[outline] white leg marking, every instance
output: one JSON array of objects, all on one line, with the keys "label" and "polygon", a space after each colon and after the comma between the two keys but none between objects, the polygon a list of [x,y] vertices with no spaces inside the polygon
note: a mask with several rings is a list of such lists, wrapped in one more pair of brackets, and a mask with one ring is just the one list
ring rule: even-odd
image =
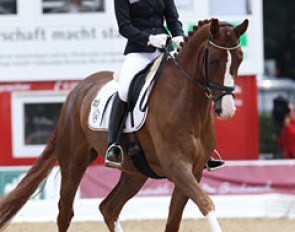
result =
[{"label": "white leg marking", "polygon": [[[233,96],[229,95],[227,95],[222,98],[221,108],[222,106],[221,118],[231,118],[235,113],[236,109],[234,100]],[[227,51],[227,58],[226,69],[224,79],[224,86],[234,86],[234,80],[231,74],[230,73],[230,69],[232,62],[232,57],[230,51]]]},{"label": "white leg marking", "polygon": [[221,228],[217,220],[217,219],[216,215],[214,211],[210,211],[212,212],[209,212],[207,216],[206,215],[209,224],[210,232],[222,232]]},{"label": "white leg marking", "polygon": [[114,224],[114,231],[117,232],[123,232],[123,229],[119,221],[115,221]]}]

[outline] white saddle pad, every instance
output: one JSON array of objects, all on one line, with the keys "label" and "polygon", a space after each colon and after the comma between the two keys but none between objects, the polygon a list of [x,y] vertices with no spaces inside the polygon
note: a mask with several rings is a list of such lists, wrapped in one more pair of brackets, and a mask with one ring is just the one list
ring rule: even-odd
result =
[{"label": "white saddle pad", "polygon": [[[93,101],[91,105],[91,108],[88,120],[88,124],[90,129],[97,131],[107,131],[108,129],[109,118],[111,110],[113,103],[113,95],[117,92],[118,86],[118,81],[112,80],[102,87]],[[146,82],[144,86],[136,103],[134,110],[128,114],[125,124],[124,133],[129,133],[134,132],[140,129],[144,123],[148,109],[148,106],[145,112],[142,112],[139,107],[141,99],[144,97],[143,104],[144,105],[148,99],[148,96],[152,86],[150,82]],[[146,89],[149,93],[144,96],[143,95]]]}]

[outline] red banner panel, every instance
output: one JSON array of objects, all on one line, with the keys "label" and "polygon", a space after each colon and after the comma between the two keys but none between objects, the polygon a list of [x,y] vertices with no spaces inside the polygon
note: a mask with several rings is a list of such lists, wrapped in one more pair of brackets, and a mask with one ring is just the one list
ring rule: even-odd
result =
[{"label": "red banner panel", "polygon": [[225,121],[216,119],[215,121],[217,136],[217,149],[221,155],[223,159],[230,160],[254,160],[258,159],[259,153],[259,127],[257,95],[257,87],[256,80],[255,76],[243,76],[236,79],[235,101],[237,109],[236,113],[232,119]]}]

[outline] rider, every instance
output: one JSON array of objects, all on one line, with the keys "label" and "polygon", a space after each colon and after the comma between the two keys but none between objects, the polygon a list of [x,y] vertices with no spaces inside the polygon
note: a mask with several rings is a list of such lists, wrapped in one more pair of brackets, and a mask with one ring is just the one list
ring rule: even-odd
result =
[{"label": "rider", "polygon": [[[168,33],[164,26],[164,19],[172,36],[172,41],[178,48],[183,40],[183,32],[182,25],[178,18],[178,13],[175,5],[174,0],[115,0],[115,12],[120,34],[128,40],[124,51],[125,59],[120,73],[118,94],[115,97],[110,117],[108,139],[108,147],[105,160],[107,166],[120,167],[122,160],[120,156],[121,147],[118,143],[117,137],[119,133],[119,128],[122,122],[127,105],[129,87],[134,75],[144,68],[144,67],[161,54],[160,48],[166,45]],[[208,165],[209,168],[216,169],[224,165],[224,161],[210,158]]]}]

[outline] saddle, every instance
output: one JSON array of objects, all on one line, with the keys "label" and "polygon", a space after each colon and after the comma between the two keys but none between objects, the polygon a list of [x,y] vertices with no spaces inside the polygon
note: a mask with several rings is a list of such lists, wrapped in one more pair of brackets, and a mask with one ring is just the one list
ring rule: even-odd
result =
[{"label": "saddle", "polygon": [[[138,131],[143,125],[145,121],[148,108],[149,100],[151,91],[156,80],[161,70],[161,67],[165,61],[163,55],[149,64],[135,76],[130,86],[129,94],[128,99],[128,114],[125,123],[123,133],[130,133]],[[88,119],[88,126],[91,130],[100,131],[106,131],[108,128],[109,114],[110,116],[111,108],[113,103],[113,99],[118,89],[118,81],[112,80],[102,87],[95,98],[92,102],[90,112]]]}]

